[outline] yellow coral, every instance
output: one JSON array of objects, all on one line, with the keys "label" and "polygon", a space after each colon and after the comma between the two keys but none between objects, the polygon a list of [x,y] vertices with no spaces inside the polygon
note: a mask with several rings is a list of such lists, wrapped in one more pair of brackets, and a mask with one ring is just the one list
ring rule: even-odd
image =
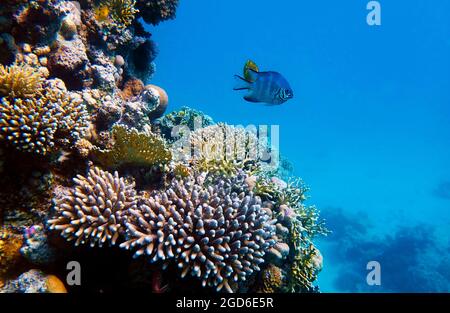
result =
[{"label": "yellow coral", "polygon": [[190,176],[191,172],[189,166],[187,166],[181,163],[179,163],[175,165],[173,172],[176,177],[181,178],[185,178]]},{"label": "yellow coral", "polygon": [[115,142],[111,150],[102,150],[95,147],[92,152],[95,158],[105,167],[116,168],[126,164],[151,167],[156,165],[165,164],[171,161],[172,157],[172,152],[167,148],[163,139],[157,135],[149,132],[144,133],[139,132],[135,129],[131,129],[122,125],[115,125],[112,131],[112,134]]},{"label": "yellow coral", "polygon": [[9,96],[13,98],[26,98],[31,97],[35,94],[42,89],[42,85],[44,81],[44,77],[35,69],[27,65],[12,65],[6,67],[0,64],[0,96]]},{"label": "yellow coral", "polygon": [[96,8],[94,14],[97,21],[101,22],[105,22],[111,19],[120,25],[127,27],[133,22],[136,13],[140,11],[135,8],[136,0],[103,0],[100,5],[100,6]]}]

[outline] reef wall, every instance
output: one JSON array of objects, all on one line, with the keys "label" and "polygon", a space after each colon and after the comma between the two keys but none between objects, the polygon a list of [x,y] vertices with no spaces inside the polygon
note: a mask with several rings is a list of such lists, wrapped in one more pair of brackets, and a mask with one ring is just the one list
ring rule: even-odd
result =
[{"label": "reef wall", "polygon": [[[156,24],[175,17],[178,0],[91,0],[71,1],[49,0],[5,0],[0,9],[0,222],[0,292],[76,292],[80,290],[94,292],[141,288],[155,292],[182,290],[184,285],[197,292],[313,292],[318,290],[314,283],[322,265],[322,257],[313,244],[314,237],[328,233],[315,208],[304,204],[307,190],[299,179],[282,180],[282,168],[271,170],[252,156],[261,148],[256,134],[245,129],[214,122],[211,117],[188,107],[165,115],[169,99],[166,92],[160,87],[148,84],[155,70],[156,46],[140,21]],[[81,286],[68,286],[65,281],[66,264],[74,259],[81,263],[85,277]],[[173,135],[173,129],[188,136],[183,148]]]}]

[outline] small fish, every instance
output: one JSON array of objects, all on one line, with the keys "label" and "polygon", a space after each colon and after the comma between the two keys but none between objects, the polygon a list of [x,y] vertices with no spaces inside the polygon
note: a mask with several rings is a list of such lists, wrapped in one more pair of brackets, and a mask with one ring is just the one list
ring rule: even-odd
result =
[{"label": "small fish", "polygon": [[244,97],[245,100],[251,102],[260,102],[265,103],[268,105],[278,105],[282,104],[288,100],[293,98],[293,92],[288,82],[282,75],[277,72],[270,71],[268,72],[258,72],[248,67],[249,80],[235,74],[235,76],[237,83],[233,90],[246,90],[249,92]]}]

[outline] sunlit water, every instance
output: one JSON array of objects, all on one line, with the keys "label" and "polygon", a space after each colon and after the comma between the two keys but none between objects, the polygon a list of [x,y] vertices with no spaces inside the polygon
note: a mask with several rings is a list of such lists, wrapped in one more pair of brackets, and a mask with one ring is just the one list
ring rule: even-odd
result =
[{"label": "sunlit water", "polygon": [[[294,164],[295,172],[311,187],[309,203],[320,207],[334,234],[318,242],[326,262],[318,281],[322,291],[450,291],[450,182],[450,122],[450,2],[445,0],[431,1],[380,1],[382,8],[382,26],[370,26],[366,22],[366,1],[229,0],[225,1],[198,0],[181,2],[176,19],[149,29],[159,46],[160,53],[157,59],[157,72],[152,82],[164,87],[170,95],[170,111],[186,105],[207,113],[217,121],[244,125],[255,124],[280,125],[281,153]],[[233,75],[240,74],[244,62],[250,58],[257,62],[261,70],[277,70],[289,80],[296,97],[282,106],[269,107],[245,102],[241,93],[232,91]],[[381,263],[382,286],[369,287],[366,283],[366,263],[372,259]]]}]

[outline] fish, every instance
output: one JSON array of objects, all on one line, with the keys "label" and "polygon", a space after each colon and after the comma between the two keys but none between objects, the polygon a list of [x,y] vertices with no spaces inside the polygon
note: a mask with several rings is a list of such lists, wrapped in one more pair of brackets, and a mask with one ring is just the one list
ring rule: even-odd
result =
[{"label": "fish", "polygon": [[247,90],[247,94],[243,97],[245,101],[257,103],[264,103],[267,105],[280,105],[293,98],[294,96],[293,91],[288,82],[280,73],[272,71],[264,72],[259,72],[249,67],[248,70],[248,79],[242,77],[238,75],[235,75],[236,83],[234,90]]}]

